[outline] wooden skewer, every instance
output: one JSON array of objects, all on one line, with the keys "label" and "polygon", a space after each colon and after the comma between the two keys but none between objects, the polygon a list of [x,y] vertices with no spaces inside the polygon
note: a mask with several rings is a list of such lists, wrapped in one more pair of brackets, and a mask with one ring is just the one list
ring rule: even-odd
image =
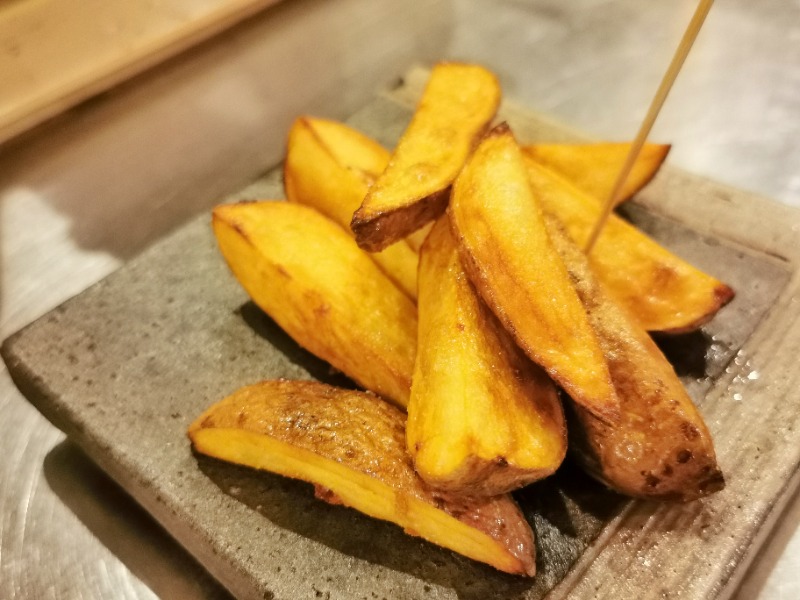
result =
[{"label": "wooden skewer", "polygon": [[620,193],[645,142],[673,84],[696,38],[713,3],[713,0],[701,0],[688,26],[647,112],[615,183],[599,217],[587,241],[584,249],[586,253],[590,253],[606,222],[618,200]]}]

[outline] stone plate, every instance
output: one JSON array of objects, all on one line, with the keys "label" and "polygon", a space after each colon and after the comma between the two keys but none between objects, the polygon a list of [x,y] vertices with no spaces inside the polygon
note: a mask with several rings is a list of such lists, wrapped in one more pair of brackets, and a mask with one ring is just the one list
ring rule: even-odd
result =
[{"label": "stone plate", "polygon": [[[217,254],[207,215],[186,225],[104,280],[6,340],[1,350],[13,379],[30,401],[115,479],[234,594],[243,598],[462,598],[718,598],[729,593],[796,484],[800,454],[800,375],[798,371],[798,211],[666,167],[627,210],[628,217],[676,252],[735,287],[738,296],[703,331],[660,341],[707,418],[728,483],[726,490],[704,501],[681,505],[629,501],[603,489],[567,462],[556,476],[515,494],[537,535],[537,577],[526,579],[505,575],[405,534],[397,527],[315,500],[309,485],[193,455],[185,433],[187,426],[204,408],[241,386],[267,377],[313,378],[336,383],[327,365],[302,350],[248,300]],[[395,90],[377,99],[351,118],[354,125],[391,146],[405,126],[426,73],[417,69]],[[508,103],[501,111],[522,141],[575,139],[576,133]],[[282,197],[277,170],[227,200]]]}]

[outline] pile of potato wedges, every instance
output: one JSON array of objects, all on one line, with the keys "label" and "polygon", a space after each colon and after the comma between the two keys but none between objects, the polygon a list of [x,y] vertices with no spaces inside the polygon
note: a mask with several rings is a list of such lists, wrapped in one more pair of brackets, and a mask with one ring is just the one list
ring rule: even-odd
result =
[{"label": "pile of potato wedges", "polygon": [[[238,390],[199,416],[188,431],[195,449],[202,454],[311,482],[318,497],[400,525],[405,531],[507,572],[531,576],[535,570],[533,534],[509,492],[555,473],[568,452],[591,475],[618,492],[637,497],[689,501],[724,487],[709,431],[675,373],[647,332],[686,333],[708,321],[734,294],[728,286],[677,257],[618,216],[612,216],[588,257],[582,249],[629,149],[629,144],[519,144],[507,124],[493,124],[502,95],[495,75],[480,66],[456,63],[436,64],[406,132],[392,152],[342,123],[308,117],[297,118],[289,134],[284,176],[286,201],[269,200],[217,206],[213,212],[213,229],[228,266],[255,303],[303,347],[344,373],[366,391],[345,390],[309,381],[264,381]],[[670,147],[647,143],[627,181],[622,200],[627,200],[652,179]]]}]

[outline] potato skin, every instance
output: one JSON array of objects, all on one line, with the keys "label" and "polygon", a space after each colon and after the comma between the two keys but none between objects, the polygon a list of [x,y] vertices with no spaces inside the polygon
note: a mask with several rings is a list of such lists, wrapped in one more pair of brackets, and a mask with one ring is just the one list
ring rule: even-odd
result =
[{"label": "potato skin", "polygon": [[444,188],[413,200],[402,205],[383,208],[373,208],[368,211],[361,208],[355,212],[350,225],[359,246],[370,252],[380,252],[413,233],[438,217],[446,210],[450,194],[450,185]]},{"label": "potato skin", "polygon": [[446,214],[436,222],[421,250],[419,277],[419,326],[417,355],[408,412],[407,443],[418,474],[433,488],[471,496],[491,496],[510,491],[552,474],[558,468],[566,452],[566,426],[555,385],[540,368],[528,359],[477,295],[462,266],[448,220]]},{"label": "potato skin", "polygon": [[704,421],[670,364],[650,337],[630,314],[612,299],[592,272],[584,255],[571,241],[557,220],[549,220],[548,225],[552,239],[570,273],[606,356],[613,384],[620,400],[620,420],[614,423],[603,422],[577,404],[571,403],[568,411],[569,421],[570,449],[589,473],[613,489],[630,496],[667,500],[690,501],[716,492],[724,488],[724,477],[717,464],[712,438]]}]

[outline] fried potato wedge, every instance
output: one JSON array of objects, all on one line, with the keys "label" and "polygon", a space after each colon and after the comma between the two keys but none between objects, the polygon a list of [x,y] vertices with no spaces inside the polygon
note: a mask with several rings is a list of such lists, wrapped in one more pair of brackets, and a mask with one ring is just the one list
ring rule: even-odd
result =
[{"label": "fried potato wedge", "polygon": [[[631,143],[606,143],[568,144],[535,144],[523,147],[523,152],[527,157],[557,173],[583,192],[604,203],[611,193],[631,147]],[[630,172],[623,186],[617,204],[627,201],[653,178],[666,158],[671,146],[666,144],[645,143]]]},{"label": "fried potato wedge", "polygon": [[263,382],[243,388],[211,407],[190,426],[188,433],[196,451],[216,458],[312,483],[318,498],[334,504],[344,504],[372,517],[395,523],[409,533],[506,572],[532,576],[535,571],[533,532],[510,495],[476,500],[449,497],[430,490],[413,471],[405,450],[405,414],[368,393],[340,389],[314,382],[280,380]]},{"label": "fried potato wedge", "polygon": [[521,151],[507,126],[501,124],[487,135],[465,166],[454,185],[449,214],[465,268],[480,295],[530,358],[538,364],[580,404],[600,418],[614,421],[620,409],[604,357],[584,309],[572,285],[567,271],[549,240],[541,211],[531,189]]},{"label": "fried potato wedge", "polygon": [[406,241],[418,254],[432,228],[434,222],[431,222],[411,234],[405,238]]},{"label": "fried potato wedge", "polygon": [[388,164],[390,157],[390,152],[379,143],[361,132],[343,123],[333,120],[309,117],[300,118],[313,130],[315,135],[339,164],[366,174],[373,178],[381,174]]},{"label": "fried potato wedge", "polygon": [[[643,233],[616,215],[611,214],[590,255],[591,265],[612,296],[636,317],[642,327],[649,331],[669,333],[688,332],[711,320],[719,309],[733,298],[734,291],[722,282],[694,267],[662,247]],[[565,225],[572,239],[580,246],[585,242],[601,210],[595,199],[583,193],[557,174],[530,160],[526,160],[531,188],[545,211],[558,217]]]},{"label": "fried potato wedge", "polygon": [[221,252],[235,276],[256,304],[278,323],[297,343],[343,372],[359,384],[404,407],[408,402],[416,347],[417,321],[415,305],[377,266],[343,229],[313,209],[289,202],[265,201],[217,206],[213,212],[213,227]]},{"label": "fried potato wedge", "polygon": [[570,447],[588,472],[610,487],[627,495],[656,499],[688,501],[716,492],[724,487],[724,478],[717,464],[712,438],[701,416],[669,363],[647,333],[628,312],[605,293],[601,282],[594,276],[583,253],[553,221],[548,223],[552,240],[568,268],[602,346],[621,405],[620,420],[612,424],[600,421],[580,405],[573,406],[575,419],[570,422]]},{"label": "fried potato wedge", "polygon": [[[306,117],[306,121],[328,151],[332,153],[337,162],[363,178],[368,187],[373,185],[375,180],[385,170],[390,158],[390,153],[376,141],[362,133],[340,122],[324,119]],[[433,223],[429,223],[410,234],[405,239],[414,251],[418,253]],[[348,230],[352,214],[347,219]],[[356,205],[350,213],[354,212],[358,208]],[[359,205],[363,200],[364,194],[359,200]],[[384,251],[374,254],[380,256]]]},{"label": "fried potato wedge", "polygon": [[378,178],[353,216],[351,226],[359,246],[370,251],[378,251],[407,236],[441,214],[446,208],[450,187],[476,143],[485,131],[496,113],[501,97],[500,88],[495,75],[480,66],[456,63],[440,63],[433,68],[427,85],[411,121],[395,149],[388,166]]},{"label": "fried potato wedge", "polygon": [[[351,234],[349,226],[353,212],[358,209],[369,187],[369,172],[388,162],[388,152],[375,142],[344,125],[331,121],[302,117],[295,121],[288,136],[287,155],[284,164],[284,184],[288,200],[313,207],[337,223]],[[380,268],[412,299],[416,299],[418,254],[406,243],[401,241],[380,252],[370,255]]]},{"label": "fried potato wedge", "polygon": [[407,444],[418,474],[433,488],[471,496],[493,496],[516,489],[554,473],[566,454],[566,430],[562,407],[553,381],[520,350],[492,313],[479,298],[462,267],[447,216],[443,215],[435,224],[422,249],[420,260],[419,330],[416,362],[408,411]]}]

